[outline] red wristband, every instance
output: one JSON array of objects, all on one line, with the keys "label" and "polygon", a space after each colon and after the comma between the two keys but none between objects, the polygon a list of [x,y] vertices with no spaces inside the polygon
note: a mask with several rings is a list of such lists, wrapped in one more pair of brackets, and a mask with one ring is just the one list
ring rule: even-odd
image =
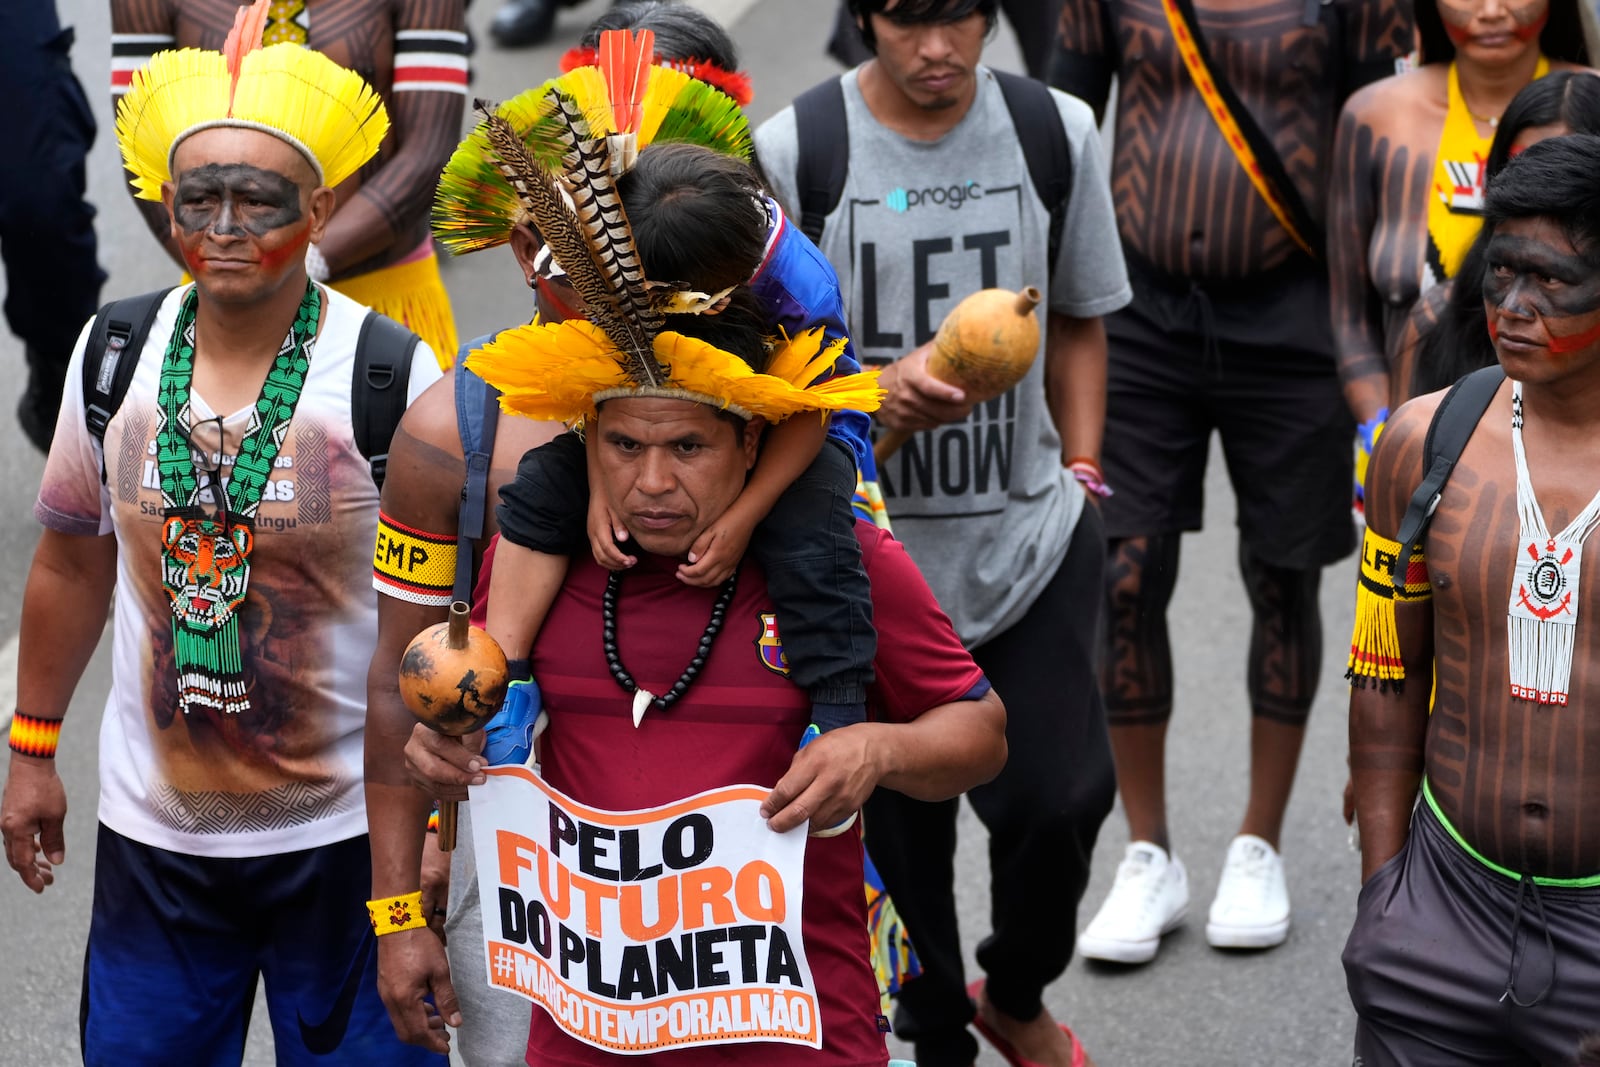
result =
[{"label": "red wristband", "polygon": [[12,751],[28,756],[39,758],[53,758],[56,752],[62,725],[62,719],[43,719],[30,716],[19,711],[14,714],[9,733],[9,744]]},{"label": "red wristband", "polygon": [[1087,491],[1101,498],[1106,498],[1112,496],[1112,490],[1105,484],[1103,472],[1095,461],[1086,457],[1077,457],[1067,462],[1066,468],[1083,487]]}]

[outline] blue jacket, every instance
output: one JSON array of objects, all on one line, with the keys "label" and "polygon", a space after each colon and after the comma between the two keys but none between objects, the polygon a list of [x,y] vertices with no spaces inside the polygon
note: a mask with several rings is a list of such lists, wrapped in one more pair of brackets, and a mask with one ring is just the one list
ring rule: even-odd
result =
[{"label": "blue jacket", "polygon": [[[849,374],[861,370],[849,340],[838,280],[834,269],[817,247],[786,217],[777,203],[768,197],[769,235],[763,260],[749,284],[768,313],[771,325],[781,327],[791,336],[821,325],[828,340],[846,338],[846,344],[834,367],[834,374]],[[863,412],[843,411],[832,414],[828,434],[851,448],[863,479],[877,480],[870,440],[871,418]]]}]

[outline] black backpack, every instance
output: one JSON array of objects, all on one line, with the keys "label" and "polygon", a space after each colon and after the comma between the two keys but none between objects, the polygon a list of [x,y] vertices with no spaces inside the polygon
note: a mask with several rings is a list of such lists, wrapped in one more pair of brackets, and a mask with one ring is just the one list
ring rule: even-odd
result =
[{"label": "black backpack", "polygon": [[[374,483],[382,489],[390,441],[406,407],[411,361],[420,338],[405,326],[369,310],[359,330],[353,371],[352,390],[352,424],[356,446],[367,460]],[[82,374],[82,388],[88,430],[103,449],[106,427],[124,398],[158,309],[170,288],[110,302],[99,310],[85,349]],[[102,458],[102,483],[107,476]]]},{"label": "black backpack", "polygon": [[[837,206],[844,190],[849,156],[846,113],[842,85],[837,76],[812,87],[794,100],[798,156],[796,175],[800,229],[815,243],[820,244],[826,218]],[[1048,270],[1055,268],[1073,177],[1070,147],[1052,92],[1040,81],[1002,71],[990,71],[998,82],[1025,158],[1032,185],[1049,211]]]},{"label": "black backpack", "polygon": [[1444,396],[1431,421],[1425,437],[1423,456],[1424,476],[1409,501],[1396,537],[1402,549],[1397,553],[1392,578],[1396,590],[1404,589],[1407,568],[1413,552],[1424,537],[1454,467],[1505,377],[1503,369],[1496,364],[1480,369],[1460,379]]}]

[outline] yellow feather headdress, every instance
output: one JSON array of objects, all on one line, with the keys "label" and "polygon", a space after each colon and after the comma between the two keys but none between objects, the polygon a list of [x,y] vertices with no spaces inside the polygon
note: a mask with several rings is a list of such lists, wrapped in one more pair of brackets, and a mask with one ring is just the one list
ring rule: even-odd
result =
[{"label": "yellow feather headdress", "polygon": [[172,180],[171,160],[179,144],[193,133],[219,126],[243,127],[269,133],[296,148],[314,169],[321,185],[337,186],[376,154],[389,126],[382,100],[360,77],[322,54],[291,43],[260,47],[270,0],[258,0],[253,7],[241,9],[223,52],[189,48],[159,53],[132,77],[130,87],[117,106],[116,134],[124,161],[140,199],[160,200],[162,183]]},{"label": "yellow feather headdress", "polygon": [[772,423],[804,412],[824,413],[839,410],[875,411],[884,395],[874,370],[821,380],[832,368],[845,343],[842,338],[827,342],[820,327],[783,341],[774,352],[764,373],[755,371],[739,357],[703,341],[672,332],[662,332],[653,339],[653,357],[661,372],[659,382],[645,385],[629,374],[628,362],[602,329],[580,319],[530,325],[502,333],[495,341],[468,356],[467,367],[502,391],[502,409],[536,419],[570,423],[593,414],[603,400],[629,396],[648,396],[687,400],[723,409],[746,419],[757,415]]}]

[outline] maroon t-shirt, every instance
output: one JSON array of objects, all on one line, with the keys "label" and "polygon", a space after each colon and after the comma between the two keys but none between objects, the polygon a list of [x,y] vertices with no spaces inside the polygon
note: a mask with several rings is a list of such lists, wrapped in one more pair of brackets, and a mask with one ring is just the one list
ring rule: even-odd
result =
[{"label": "maroon t-shirt", "polygon": [[[541,744],[543,776],[551,785],[584,804],[612,810],[634,810],[669,803],[716,787],[748,783],[773,786],[788,769],[810,717],[809,699],[782,672],[774,613],[761,569],[748,559],[741,567],[736,593],[704,668],[681,700],[666,712],[652,708],[634,728],[630,697],[610,675],[602,649],[601,599],[608,574],[588,557],[577,559],[533,647],[532,668],[551,718]],[[869,961],[859,825],[857,831],[807,842],[802,924],[806,952],[818,993],[824,1044],[820,1051],[785,1044],[741,1044],[657,1052],[650,1059],[667,1067],[760,1063],[765,1067],[882,1067],[889,1057],[878,1024],[878,989]],[[868,523],[857,523],[878,629],[877,679],[869,694],[869,709],[876,720],[909,721],[931,707],[964,699],[984,680],[902,545]],[[667,692],[693,657],[719,590],[687,587],[674,576],[677,562],[642,554],[639,563],[625,574],[619,591],[617,637],[621,662],[639,685],[655,693]],[[538,1007],[534,1008],[526,1062],[537,1067],[620,1063],[634,1059],[601,1051],[570,1038]]]}]

